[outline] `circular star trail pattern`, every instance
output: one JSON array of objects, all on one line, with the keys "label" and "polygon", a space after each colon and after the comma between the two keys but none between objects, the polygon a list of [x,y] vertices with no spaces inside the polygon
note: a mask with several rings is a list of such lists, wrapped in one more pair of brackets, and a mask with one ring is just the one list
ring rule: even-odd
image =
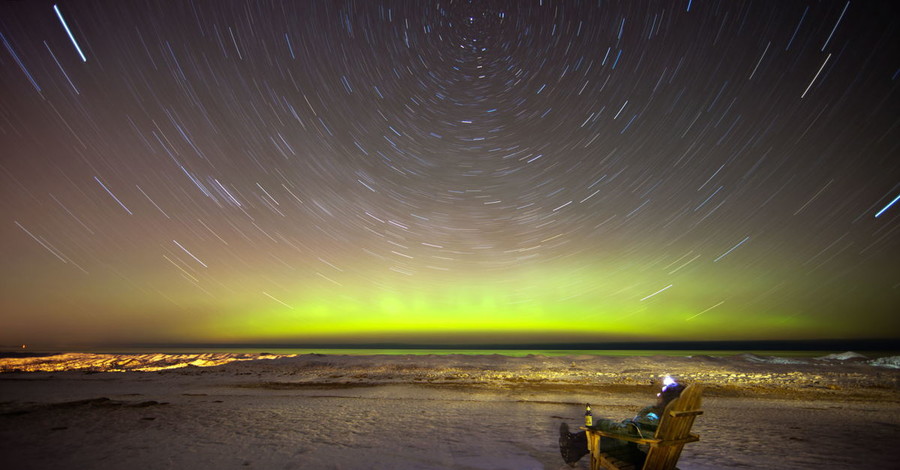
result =
[{"label": "circular star trail pattern", "polygon": [[893,1],[762,2],[537,2],[7,2],[0,6],[0,90],[2,299],[4,343],[123,341],[215,342],[272,341],[538,342],[623,340],[784,339],[896,337],[900,289],[898,217],[900,210],[900,117],[900,16]]}]

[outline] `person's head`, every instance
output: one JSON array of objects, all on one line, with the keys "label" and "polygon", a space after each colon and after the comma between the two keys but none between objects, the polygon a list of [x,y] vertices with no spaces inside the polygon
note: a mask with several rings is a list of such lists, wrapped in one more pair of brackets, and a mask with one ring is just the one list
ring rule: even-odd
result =
[{"label": "person's head", "polygon": [[660,408],[665,408],[670,402],[679,397],[686,387],[674,381],[674,380],[667,376],[663,383],[662,391],[656,395],[658,397],[656,406]]}]

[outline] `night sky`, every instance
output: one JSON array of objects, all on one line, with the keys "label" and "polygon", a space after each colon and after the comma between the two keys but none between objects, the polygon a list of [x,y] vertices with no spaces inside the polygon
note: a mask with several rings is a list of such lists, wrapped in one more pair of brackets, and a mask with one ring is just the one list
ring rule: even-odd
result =
[{"label": "night sky", "polygon": [[3,2],[0,6],[0,344],[90,342],[392,341],[485,342],[643,340],[729,340],[898,337],[900,327],[900,201],[900,133],[900,9],[896,1],[731,1],[591,2],[526,0],[505,2],[316,2],[158,1]]}]

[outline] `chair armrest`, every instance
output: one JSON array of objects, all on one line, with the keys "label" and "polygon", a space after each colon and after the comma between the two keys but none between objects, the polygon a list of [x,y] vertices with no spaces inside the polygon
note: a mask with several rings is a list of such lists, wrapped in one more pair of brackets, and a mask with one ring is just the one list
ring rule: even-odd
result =
[{"label": "chair armrest", "polygon": [[581,427],[581,429],[589,433],[593,433],[601,436],[641,444],[650,444],[648,445],[658,444],[663,441],[659,439],[638,437],[624,434],[618,434],[606,431],[604,431],[587,427]]},{"label": "chair armrest", "polygon": [[703,414],[703,410],[688,410],[684,411],[669,411],[670,416],[674,417],[693,416],[697,416]]},{"label": "chair armrest", "polygon": [[589,433],[593,433],[603,437],[607,437],[620,440],[660,447],[687,443],[699,441],[699,435],[695,434],[689,434],[687,438],[679,439],[665,440],[653,438],[644,438],[628,435],[618,434],[586,427],[579,428]]}]

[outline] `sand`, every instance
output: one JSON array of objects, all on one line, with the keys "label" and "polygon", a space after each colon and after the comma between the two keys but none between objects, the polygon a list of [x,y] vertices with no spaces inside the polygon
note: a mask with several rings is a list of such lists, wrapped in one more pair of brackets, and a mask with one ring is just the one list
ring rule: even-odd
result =
[{"label": "sand", "polygon": [[[421,356],[95,355],[74,354],[34,358],[0,358],[0,461],[2,468],[102,468],[501,469],[565,469],[556,445],[560,421],[578,427],[585,402],[591,402],[595,416],[625,418],[653,400],[657,380],[666,373],[705,387],[703,414],[693,427],[702,439],[686,446],[679,463],[680,469],[757,469],[900,468],[900,380],[897,357],[874,361],[852,355],[817,360],[751,356],[720,357],[486,356]],[[576,468],[588,468],[587,457]]]}]

